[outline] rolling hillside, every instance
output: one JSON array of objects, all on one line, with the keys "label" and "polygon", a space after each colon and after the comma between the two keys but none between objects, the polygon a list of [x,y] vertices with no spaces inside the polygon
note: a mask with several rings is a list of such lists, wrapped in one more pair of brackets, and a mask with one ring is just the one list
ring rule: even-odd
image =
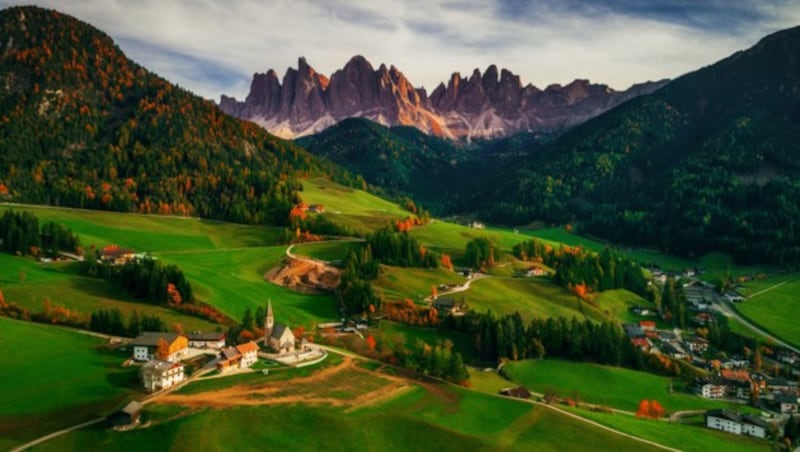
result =
[{"label": "rolling hillside", "polygon": [[172,214],[231,220],[235,222],[285,224],[298,187],[297,174],[338,172],[329,164],[317,159],[290,142],[276,138],[253,124],[226,116],[216,106],[163,79],[128,59],[107,35],[89,25],[55,11],[34,7],[15,7],[0,11],[0,35],[4,36],[0,60],[0,142],[0,200],[149,213]]}]

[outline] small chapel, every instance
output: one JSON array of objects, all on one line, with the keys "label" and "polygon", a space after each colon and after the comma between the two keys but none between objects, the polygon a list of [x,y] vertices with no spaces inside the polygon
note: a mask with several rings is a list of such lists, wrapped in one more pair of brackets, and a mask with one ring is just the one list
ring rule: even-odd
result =
[{"label": "small chapel", "polygon": [[268,304],[265,322],[265,344],[269,346],[273,352],[281,354],[289,353],[295,350],[295,339],[294,334],[289,326],[275,323],[271,299]]}]

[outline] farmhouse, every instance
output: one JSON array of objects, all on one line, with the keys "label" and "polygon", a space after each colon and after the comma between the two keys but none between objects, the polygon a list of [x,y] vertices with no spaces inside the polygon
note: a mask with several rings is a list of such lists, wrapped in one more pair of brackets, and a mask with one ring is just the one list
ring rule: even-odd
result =
[{"label": "farmhouse", "polygon": [[112,427],[115,427],[134,424],[139,422],[142,409],[143,408],[142,404],[136,401],[131,401],[121,409],[109,415],[106,419],[107,424]]},{"label": "farmhouse", "polygon": [[219,350],[225,346],[226,334],[221,332],[204,332],[194,331],[188,335],[189,346],[196,348],[205,348]]},{"label": "farmhouse", "polygon": [[464,315],[466,306],[464,302],[457,302],[453,299],[448,297],[441,297],[443,298],[438,298],[434,301],[433,306],[438,312],[455,316]]},{"label": "farmhouse", "polygon": [[325,210],[323,205],[321,204],[312,204],[308,206],[307,211],[313,213],[323,213]]},{"label": "farmhouse", "polygon": [[528,389],[522,386],[514,388],[506,388],[501,390],[499,394],[510,397],[524,399],[530,399],[532,395]]},{"label": "farmhouse", "polygon": [[174,333],[144,332],[135,339],[129,344],[133,347],[133,356],[136,361],[149,361],[155,359],[160,345],[166,344],[166,351],[168,355],[157,358],[172,362],[176,361],[186,354],[188,350],[188,337]]},{"label": "farmhouse", "polygon": [[241,356],[240,368],[248,368],[258,361],[258,354],[259,348],[256,343],[251,341],[245,344],[237,345],[236,349]]},{"label": "farmhouse", "polygon": [[708,411],[705,415],[707,427],[731,433],[742,435],[742,434],[759,438],[767,438],[771,427],[769,423],[760,418],[750,415],[743,415],[741,416],[736,413],[722,409]]},{"label": "farmhouse", "polygon": [[728,387],[725,383],[718,380],[714,380],[703,383],[700,387],[700,395],[705,398],[711,399],[716,398],[721,398],[725,396],[728,391]]},{"label": "farmhouse", "polygon": [[136,257],[136,253],[133,249],[121,248],[117,245],[109,245],[104,247],[100,254],[100,259],[113,265],[123,265]]},{"label": "farmhouse", "polygon": [[639,327],[640,327],[642,331],[650,331],[655,330],[656,326],[656,322],[647,320],[643,320],[639,322]]},{"label": "farmhouse", "polygon": [[236,347],[231,346],[221,350],[219,359],[217,361],[217,368],[222,372],[233,369],[239,368],[240,366],[242,356]]},{"label": "farmhouse", "polygon": [[295,338],[293,333],[288,326],[280,324],[275,324],[271,302],[269,300],[265,322],[265,342],[274,352],[283,354],[295,350]]},{"label": "farmhouse", "polygon": [[155,360],[151,360],[142,366],[140,373],[141,380],[144,388],[149,391],[156,391],[168,388],[180,383],[185,380],[184,366],[180,364],[167,361]]}]

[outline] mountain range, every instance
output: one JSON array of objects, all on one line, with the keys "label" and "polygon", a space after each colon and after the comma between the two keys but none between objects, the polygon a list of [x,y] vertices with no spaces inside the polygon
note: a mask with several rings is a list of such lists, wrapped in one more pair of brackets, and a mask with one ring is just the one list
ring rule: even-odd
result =
[{"label": "mountain range", "polygon": [[451,139],[498,138],[521,132],[559,132],[592,118],[636,96],[653,92],[665,84],[665,80],[634,85],[624,91],[616,91],[603,84],[593,84],[586,80],[576,80],[565,86],[554,84],[542,90],[530,84],[523,85],[519,76],[491,64],[482,74],[477,68],[468,78],[454,72],[447,84],[441,83],[429,94],[422,88],[415,87],[398,68],[382,64],[376,70],[363,56],[354,56],[345,66],[328,77],[317,72],[301,56],[297,69],[288,68],[281,82],[275,70],[254,74],[249,93],[244,101],[222,95],[219,107],[228,114],[257,123],[272,133],[285,138],[292,138],[317,133],[346,118],[362,117],[387,126],[403,125],[413,126],[426,133]]}]

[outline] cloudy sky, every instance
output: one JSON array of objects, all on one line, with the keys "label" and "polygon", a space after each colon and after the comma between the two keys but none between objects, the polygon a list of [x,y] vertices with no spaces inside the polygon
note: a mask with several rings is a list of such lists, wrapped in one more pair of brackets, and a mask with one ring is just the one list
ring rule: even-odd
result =
[{"label": "cloudy sky", "polygon": [[[91,23],[113,37],[128,56],[162,76],[214,101],[223,93],[244,98],[253,73],[273,68],[282,75],[288,66],[296,66],[298,56],[304,56],[317,71],[329,75],[357,53],[365,56],[376,68],[380,63],[395,64],[416,86],[424,85],[429,91],[455,71],[468,75],[476,67],[483,71],[490,63],[509,69],[539,87],[584,77],[622,90],[633,83],[673,77],[714,62],[738,50],[749,47],[765,34],[800,24],[800,2],[794,0],[308,0],[40,0],[36,4],[57,9]],[[19,3],[14,0],[0,0],[0,7]]]}]

